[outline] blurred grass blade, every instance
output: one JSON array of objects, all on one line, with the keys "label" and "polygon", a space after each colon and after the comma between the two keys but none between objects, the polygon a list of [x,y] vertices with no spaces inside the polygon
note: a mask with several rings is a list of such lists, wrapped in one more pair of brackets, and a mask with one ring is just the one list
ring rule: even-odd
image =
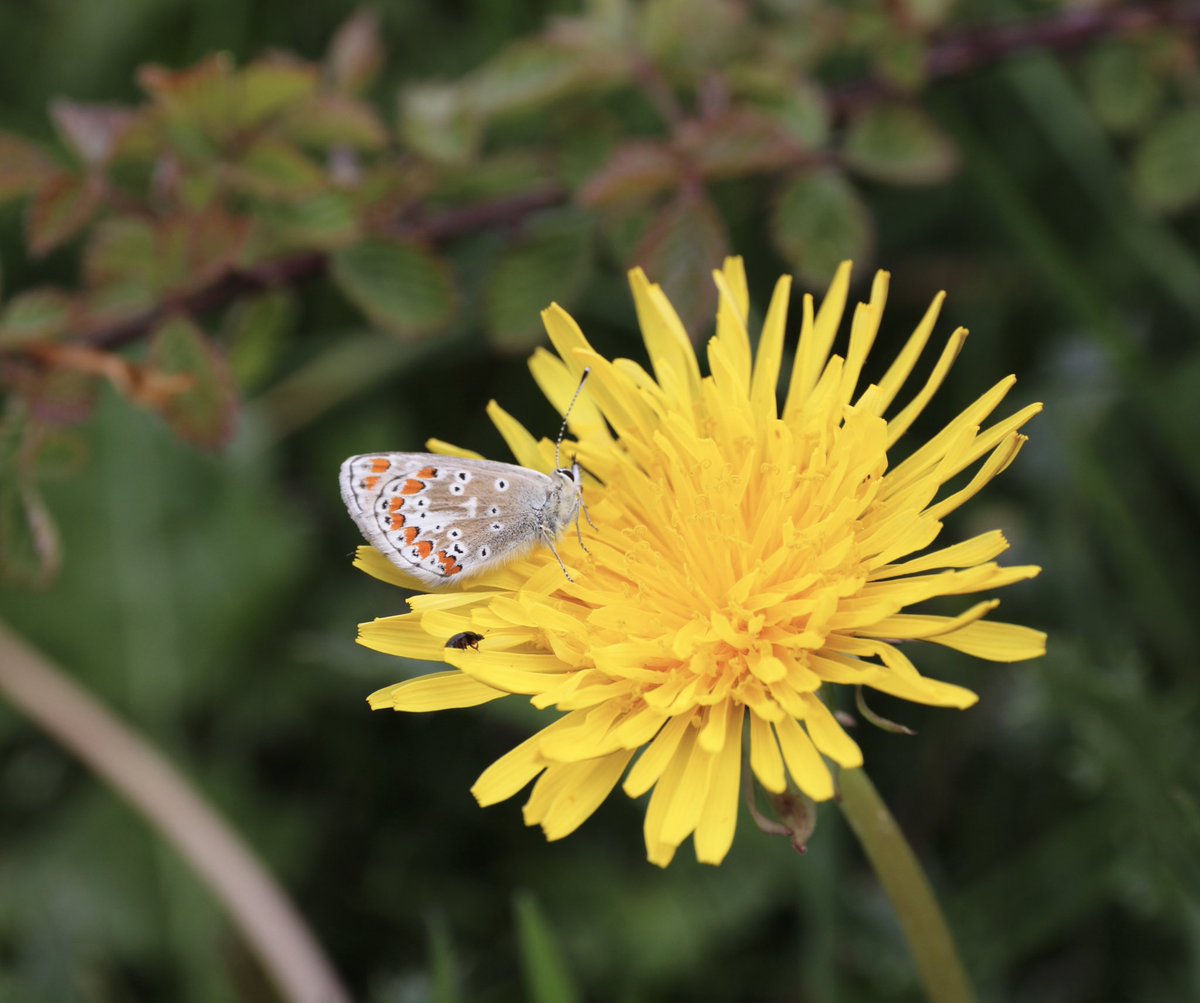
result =
[{"label": "blurred grass blade", "polygon": [[515,895],[513,906],[517,924],[518,944],[526,985],[526,999],[533,1003],[580,1003],[582,998],[568,972],[559,943],[532,895],[526,891]]},{"label": "blurred grass blade", "polygon": [[437,915],[429,919],[428,926],[430,965],[430,1003],[464,1003],[465,998],[461,990],[457,955],[447,922],[443,916]]}]

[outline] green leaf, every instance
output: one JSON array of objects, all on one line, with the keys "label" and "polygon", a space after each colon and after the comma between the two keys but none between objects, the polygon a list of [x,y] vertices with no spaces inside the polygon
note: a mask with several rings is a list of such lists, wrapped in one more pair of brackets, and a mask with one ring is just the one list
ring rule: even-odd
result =
[{"label": "green leaf", "polygon": [[543,341],[545,336],[539,314],[554,301],[568,308],[586,286],[591,270],[591,221],[580,213],[568,210],[541,215],[530,227],[519,243],[504,253],[492,268],[483,291],[484,314],[489,340],[502,350],[523,353]]},{"label": "green leaf", "polygon": [[714,206],[704,195],[685,193],[655,214],[634,253],[633,263],[642,266],[650,280],[661,284],[678,312],[685,326],[695,336],[710,322],[716,306],[716,289],[712,280],[712,271],[720,267],[728,251],[728,240],[724,223]]},{"label": "green leaf", "polygon": [[70,240],[86,225],[100,205],[102,198],[100,188],[84,175],[61,174],[44,182],[37,191],[26,218],[26,236],[30,252],[35,256],[42,256]]},{"label": "green leaf", "polygon": [[609,159],[581,188],[578,197],[584,205],[592,207],[648,196],[678,183],[682,169],[678,154],[665,143],[650,141],[632,140],[617,148]]},{"label": "green leaf", "polygon": [[296,202],[268,203],[256,207],[252,236],[243,254],[245,260],[251,262],[265,260],[293,250],[329,250],[347,246],[358,240],[360,233],[358,216],[354,204],[344,192],[327,190]]},{"label": "green leaf", "polygon": [[1084,64],[1084,81],[1090,104],[1101,123],[1113,132],[1124,134],[1137,132],[1151,122],[1161,103],[1164,91],[1162,78],[1156,72],[1144,47],[1127,42],[1115,42],[1095,47],[1087,54]]},{"label": "green leaf", "polygon": [[381,39],[379,15],[369,8],[360,7],[338,27],[330,43],[324,62],[326,75],[334,88],[345,93],[358,93],[365,89],[375,77],[383,63],[385,55]]},{"label": "green leaf", "polygon": [[39,288],[20,293],[6,303],[0,315],[0,349],[5,349],[33,342],[53,339],[67,332],[71,328],[73,303],[69,295],[61,290],[49,288]]},{"label": "green leaf", "polygon": [[771,221],[771,232],[775,245],[805,283],[814,287],[826,284],[840,262],[849,259],[862,260],[868,256],[873,241],[871,215],[857,192],[842,175],[832,170],[820,170],[799,175],[787,182],[777,195]]},{"label": "green leaf", "polygon": [[213,281],[235,265],[247,240],[251,225],[249,220],[233,216],[215,207],[201,212],[180,214],[158,222],[155,234],[156,267],[153,272],[155,287],[161,291],[179,293],[197,289]]},{"label": "green leaf", "polygon": [[346,146],[363,150],[377,150],[385,145],[388,137],[386,129],[374,110],[362,102],[343,95],[331,94],[318,96],[291,115],[281,130],[288,138],[305,145],[325,149],[335,146]]},{"label": "green leaf", "polygon": [[680,130],[681,145],[687,156],[707,178],[717,179],[774,171],[798,161],[807,152],[771,117],[743,108],[724,115],[706,117]]},{"label": "green leaf", "polygon": [[230,364],[239,386],[246,390],[262,384],[274,373],[287,335],[294,325],[297,312],[295,299],[287,290],[279,289],[239,301],[227,314],[223,325],[222,342],[228,346]]},{"label": "green leaf", "polygon": [[1132,163],[1134,189],[1140,201],[1155,212],[1174,212],[1188,207],[1200,200],[1200,110],[1189,108],[1172,114],[1159,121],[1136,149]]},{"label": "green leaf", "polygon": [[308,157],[286,141],[273,137],[263,137],[249,148],[236,163],[230,165],[228,175],[233,185],[240,190],[264,199],[292,201],[313,194],[325,184],[327,179],[324,171]]},{"label": "green leaf", "polygon": [[932,184],[946,179],[957,166],[957,153],[951,141],[932,120],[917,108],[902,103],[870,108],[856,117],[850,125],[844,139],[843,152],[846,163],[863,175],[881,181],[897,184]]},{"label": "green leaf", "polygon": [[316,93],[319,76],[315,66],[295,59],[281,56],[271,56],[251,62],[233,78],[232,88],[236,96],[237,125],[242,129],[257,126],[291,106],[301,103]]},{"label": "green leaf", "polygon": [[545,39],[530,39],[511,45],[473,73],[464,82],[464,97],[468,106],[475,115],[485,119],[543,106],[586,86],[601,83],[612,76],[614,67],[585,50]]},{"label": "green leaf", "polygon": [[212,143],[222,143],[235,132],[242,114],[239,110],[240,88],[233,83],[233,61],[227,52],[217,52],[192,67],[177,71],[153,64],[139,67],[138,82],[152,97],[164,115],[173,144],[189,158],[203,159],[213,154]]},{"label": "green leaf", "polygon": [[448,265],[418,244],[399,241],[372,240],[334,252],[331,258],[332,276],[342,292],[370,318],[382,327],[403,337],[417,336],[445,326],[453,316],[455,305],[455,291]]},{"label": "green leaf", "polygon": [[526,892],[514,896],[514,907],[520,956],[525,978],[525,998],[533,1003],[578,1003],[582,998],[572,979],[556,936],[532,895]]},{"label": "green leaf", "polygon": [[453,85],[425,84],[406,88],[400,96],[400,131],[403,139],[418,153],[438,164],[455,165],[466,164],[475,158],[482,139],[481,122],[479,117],[466,101],[462,89]]},{"label": "green leaf", "polygon": [[185,317],[174,317],[161,324],[152,335],[147,363],[148,379],[177,376],[185,377],[185,389],[171,387],[155,399],[143,393],[139,400],[154,407],[180,437],[202,448],[216,450],[227,444],[233,432],[236,403],[236,394],[226,361],[212,343],[194,323]]},{"label": "green leaf", "polygon": [[139,283],[149,287],[157,270],[158,255],[154,228],[150,220],[142,217],[109,217],[99,222],[91,231],[83,253],[83,270],[88,286],[98,286],[121,283]]},{"label": "green leaf", "polygon": [[32,192],[51,176],[60,173],[61,169],[48,152],[36,143],[10,133],[0,132],[0,202]]}]

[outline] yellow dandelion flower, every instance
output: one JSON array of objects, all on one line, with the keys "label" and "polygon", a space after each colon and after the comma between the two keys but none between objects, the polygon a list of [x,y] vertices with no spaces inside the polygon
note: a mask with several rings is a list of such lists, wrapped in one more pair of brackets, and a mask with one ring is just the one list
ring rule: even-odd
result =
[{"label": "yellow dandelion flower", "polygon": [[[830,354],[848,297],[850,263],[841,266],[819,308],[805,295],[800,338],[782,406],[777,398],[791,279],[778,281],[754,351],[748,329],[748,291],[741,259],[731,258],[714,276],[721,296],[705,376],[684,327],[661,289],[635,269],[630,283],[651,366],[599,356],[570,316],[555,304],[542,314],[555,354],[539,349],[529,362],[535,381],[562,414],[588,366],[592,375],[568,422],[576,443],[563,446],[589,473],[583,492],[597,529],[585,530],[587,554],[569,533],[557,545],[575,580],[571,582],[546,547],[454,591],[412,596],[411,612],[361,625],[360,643],[385,653],[448,663],[453,669],[406,681],[371,694],[370,707],[419,712],[473,706],[515,693],[562,715],[484,770],[471,790],[482,806],[506,800],[535,780],[523,817],[552,840],[567,836],[589,817],[619,783],[630,798],[651,792],[643,826],[649,860],[664,867],[689,835],[699,861],[718,864],[732,846],[744,757],[765,790],[781,794],[791,781],[818,802],[835,794],[828,760],[850,769],[863,757],[825,702],[833,686],[864,686],[922,704],[966,708],[978,699],[970,690],[924,677],[906,654],[917,639],[1000,663],[1042,655],[1043,632],[984,619],[998,601],[986,598],[953,617],[908,612],[924,600],[989,591],[1037,575],[1037,566],[1002,567],[994,561],[1008,546],[999,530],[929,552],[947,517],[1012,462],[1026,439],[1017,430],[1041,408],[1036,403],[983,427],[1016,380],[1004,378],[894,467],[887,456],[938,390],[967,336],[954,330],[923,386],[899,409],[894,404],[930,338],[944,297],[940,293],[880,382],[859,390],[860,374],[881,322],[889,274],[877,273],[868,302],[856,306],[845,356]],[[548,472],[554,465],[554,441],[536,439],[493,401],[487,410],[521,466]],[[362,547],[356,564],[382,580],[412,584],[376,551]],[[478,456],[433,440],[429,449],[452,456]],[[975,474],[955,491],[943,487],[972,466]],[[445,644],[463,633],[472,643]]]}]

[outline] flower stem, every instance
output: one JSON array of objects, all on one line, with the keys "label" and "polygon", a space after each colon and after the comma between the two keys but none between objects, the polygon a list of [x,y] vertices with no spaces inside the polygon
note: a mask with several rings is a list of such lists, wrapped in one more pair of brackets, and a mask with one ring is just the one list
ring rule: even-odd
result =
[{"label": "flower stem", "polygon": [[948,926],[917,858],[890,812],[863,769],[840,771],[839,782],[842,809],[896,911],[916,965],[918,976],[930,1003],[973,1003],[975,997]]}]

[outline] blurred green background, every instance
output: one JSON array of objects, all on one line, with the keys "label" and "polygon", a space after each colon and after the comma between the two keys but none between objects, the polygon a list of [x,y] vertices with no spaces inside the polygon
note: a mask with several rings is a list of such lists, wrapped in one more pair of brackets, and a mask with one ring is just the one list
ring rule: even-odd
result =
[{"label": "blurred green background", "polygon": [[[280,308],[280,331],[263,364],[232,351],[244,401],[227,448],[206,453],[178,441],[165,425],[106,389],[93,414],[71,430],[70,462],[42,487],[63,543],[63,568],[50,586],[0,589],[0,618],[161,747],[230,820],[285,884],[357,998],[371,1003],[535,1000],[823,1002],[921,999],[895,919],[837,811],[826,805],[806,857],[742,819],[733,850],[720,868],[699,867],[686,845],[667,872],[643,861],[641,807],[618,794],[562,843],[549,844],[520,822],[520,800],[478,809],[467,789],[486,765],[538,726],[538,715],[516,698],[492,706],[420,717],[367,712],[369,691],[427,668],[357,648],[356,623],[402,611],[402,595],[349,565],[358,535],[337,497],[337,466],[347,454],[376,450],[419,450],[431,435],[504,459],[504,446],[483,415],[495,397],[537,434],[557,428],[523,361],[538,342],[536,306],[562,298],[598,347],[643,359],[623,271],[642,256],[676,270],[674,296],[718,265],[723,246],[744,256],[759,318],[778,273],[799,269],[802,288],[818,290],[841,253],[857,253],[856,294],[864,294],[874,266],[892,271],[892,291],[874,356],[880,372],[934,294],[951,294],[938,332],[973,331],[950,379],[911,438],[933,430],[1009,371],[1021,379],[1006,413],[1031,400],[1047,403],[1022,457],[947,529],[947,542],[999,526],[1012,542],[1011,563],[1040,562],[1038,580],[1006,591],[1001,615],[1049,631],[1049,656],[1015,667],[974,662],[941,649],[917,654],[925,673],[975,688],[978,706],[962,714],[874,699],[874,708],[919,733],[914,739],[858,728],[869,770],[929,869],[984,1001],[1164,1001],[1200,998],[1200,78],[1194,12],[1160,30],[1132,30],[1120,21],[1066,44],[1066,34],[999,51],[997,26],[1106,16],[1119,8],[979,2],[874,4],[634,5],[649,63],[662,75],[645,91],[579,87],[503,120],[480,150],[452,152],[446,185],[498,168],[487,157],[543,149],[575,135],[575,166],[546,169],[576,195],[583,179],[627,136],[653,137],[655,86],[674,92],[685,115],[720,91],[725,65],[796,61],[788,80],[825,94],[826,126],[808,139],[830,187],[769,192],[748,175],[702,178],[721,227],[683,233],[681,251],[630,234],[647,216],[577,203],[514,226],[483,226],[437,245],[459,284],[454,318],[402,338],[377,332],[325,275],[303,282]],[[201,1003],[274,999],[270,985],[206,890],[141,819],[37,728],[0,701],[0,1000]],[[79,0],[0,5],[0,129],[55,144],[46,104],[58,96],[78,101],[134,103],[137,66],[151,61],[178,69],[226,49],[242,64],[271,48],[319,61],[351,9],[329,0]],[[397,90],[430,80],[456,81],[575,4],[380,4],[380,36],[387,56],[365,97],[386,123],[397,122]],[[893,161],[854,130],[852,97],[864,80],[920,110],[937,136],[902,137]],[[0,207],[5,295],[46,282],[70,286],[79,270],[78,247],[35,258],[25,251],[20,201]],[[544,267],[532,280],[505,254],[537,236],[587,227],[586,251]],[[984,37],[960,68],[923,76],[913,70],[946,39]],[[527,293],[501,309],[487,277],[502,268]],[[439,161],[403,126],[390,149],[417,149],[442,185]],[[696,284],[682,311],[703,317],[710,293]],[[219,337],[238,325],[229,313],[202,319]],[[583,8],[614,18],[619,0]],[[788,230],[789,198],[802,222]]]}]

